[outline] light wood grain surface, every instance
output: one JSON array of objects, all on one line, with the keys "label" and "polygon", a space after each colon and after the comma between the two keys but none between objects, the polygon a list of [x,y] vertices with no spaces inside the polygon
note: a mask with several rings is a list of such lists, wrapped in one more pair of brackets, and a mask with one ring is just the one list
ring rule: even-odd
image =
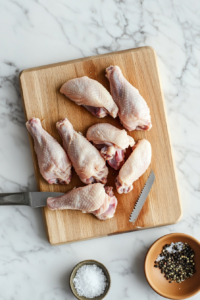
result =
[{"label": "light wood grain surface", "polygon": [[[156,55],[153,49],[149,47],[144,47],[86,58],[40,67],[24,70],[20,76],[21,89],[25,115],[27,120],[33,117],[41,118],[43,127],[61,143],[61,140],[55,126],[56,122],[67,117],[77,131],[81,132],[85,135],[88,128],[98,122],[107,122],[122,129],[118,118],[114,120],[111,116],[101,119],[96,118],[84,108],[76,105],[59,92],[61,85],[68,80],[86,75],[101,82],[109,91],[109,83],[105,76],[105,68],[111,65],[118,65],[128,81],[136,87],[147,102],[151,112],[153,128],[148,132],[142,131],[134,131],[129,133],[136,141],[142,138],[148,139],[152,146],[152,162],[146,173],[134,183],[134,189],[129,194],[119,195],[113,188],[118,201],[118,205],[115,216],[111,219],[106,221],[100,221],[90,214],[83,214],[77,211],[51,211],[46,208],[43,209],[44,220],[49,241],[53,245],[72,242],[136,230],[176,223],[180,219],[182,214],[173,159],[166,118],[164,100],[159,78]],[[73,170],[73,177],[70,185],[49,185],[40,174],[32,138],[29,134],[31,150],[38,190],[43,191],[67,192],[73,188],[84,185]],[[156,179],[144,206],[135,224],[129,223],[129,216],[140,193],[149,175],[151,169],[155,172]],[[108,185],[115,186],[114,181],[118,172],[109,167]],[[130,148],[127,152],[127,157],[130,153]]]}]

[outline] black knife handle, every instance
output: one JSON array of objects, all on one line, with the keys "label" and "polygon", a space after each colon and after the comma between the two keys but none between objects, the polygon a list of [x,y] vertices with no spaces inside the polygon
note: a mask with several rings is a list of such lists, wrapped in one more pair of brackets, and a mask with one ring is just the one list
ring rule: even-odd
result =
[{"label": "black knife handle", "polygon": [[28,205],[27,201],[25,199],[24,194],[26,193],[0,193],[0,204],[1,206],[14,205]]}]

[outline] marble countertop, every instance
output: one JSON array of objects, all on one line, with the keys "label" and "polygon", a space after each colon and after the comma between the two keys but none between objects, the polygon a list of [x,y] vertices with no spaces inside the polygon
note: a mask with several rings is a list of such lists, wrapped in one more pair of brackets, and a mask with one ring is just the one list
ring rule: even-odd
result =
[{"label": "marble countertop", "polygon": [[[83,57],[147,45],[155,49],[158,56],[161,82],[163,87],[172,142],[183,208],[183,218],[178,224],[164,227],[60,246],[51,246],[46,239],[41,210],[27,207],[1,207],[0,212],[0,300],[7,300],[41,300],[68,300],[75,299],[69,289],[68,280],[72,267],[80,261],[86,259],[95,259],[105,264],[111,273],[112,287],[106,299],[111,300],[131,299],[150,300],[162,299],[147,284],[143,271],[143,261],[148,248],[155,240],[163,235],[174,232],[181,232],[189,234],[200,240],[200,140],[199,136],[200,126],[200,10],[200,2],[194,0],[190,1],[176,0],[169,1],[143,0],[95,0],[66,0],[51,1],[43,0],[0,0],[0,7],[0,160],[0,192],[35,191],[36,187],[31,156],[19,88],[19,74],[22,69]],[[191,299],[199,299],[200,295],[196,295]]]}]

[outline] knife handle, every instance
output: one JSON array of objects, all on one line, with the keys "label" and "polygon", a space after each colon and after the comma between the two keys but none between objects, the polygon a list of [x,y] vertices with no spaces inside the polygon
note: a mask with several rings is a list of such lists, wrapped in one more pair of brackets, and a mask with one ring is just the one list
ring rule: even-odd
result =
[{"label": "knife handle", "polygon": [[10,205],[28,205],[28,203],[25,196],[25,193],[0,193],[0,204],[1,206]]}]

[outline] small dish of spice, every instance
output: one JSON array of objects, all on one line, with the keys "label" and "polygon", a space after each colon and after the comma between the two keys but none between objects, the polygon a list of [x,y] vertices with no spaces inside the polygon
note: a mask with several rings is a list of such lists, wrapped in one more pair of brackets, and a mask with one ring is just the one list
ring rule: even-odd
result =
[{"label": "small dish of spice", "polygon": [[145,260],[144,269],[146,278],[149,284],[155,292],[164,297],[172,299],[185,299],[194,295],[200,291],[200,284],[199,280],[200,276],[200,244],[198,240],[188,235],[180,233],[174,233],[162,237],[155,242],[148,250]]},{"label": "small dish of spice", "polygon": [[107,294],[109,290],[111,282],[109,273],[104,265],[94,260],[86,260],[76,265],[72,271],[70,278],[70,287],[75,297],[80,300],[92,299],[99,300],[103,299]]},{"label": "small dish of spice", "polygon": [[194,252],[193,250],[188,243],[177,242],[175,243],[172,242],[171,244],[167,244],[163,247],[162,251],[159,255],[154,263],[154,267],[159,268],[164,275],[164,276],[169,282],[170,283],[175,282],[180,283],[193,276],[196,271],[195,268],[194,256]]}]

